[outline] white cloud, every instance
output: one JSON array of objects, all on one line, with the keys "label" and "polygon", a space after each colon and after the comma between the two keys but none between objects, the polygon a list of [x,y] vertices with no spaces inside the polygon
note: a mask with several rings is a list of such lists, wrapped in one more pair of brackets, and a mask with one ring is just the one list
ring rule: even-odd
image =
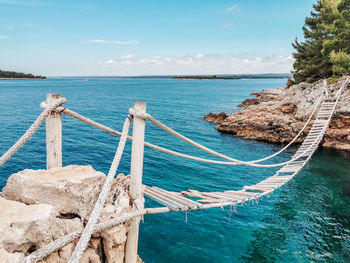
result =
[{"label": "white cloud", "polygon": [[226,29],[231,27],[235,24],[232,22],[231,23],[223,24],[222,23],[221,27]]},{"label": "white cloud", "polygon": [[225,12],[230,12],[237,8],[238,7],[236,4],[226,9]]},{"label": "white cloud", "polygon": [[8,39],[8,36],[0,35],[0,39]]},{"label": "white cloud", "polygon": [[120,59],[125,60],[129,60],[134,58],[136,56],[133,54],[126,54],[128,55],[124,55],[120,56]]},{"label": "white cloud", "polygon": [[123,41],[117,40],[108,40],[94,39],[90,39],[92,40],[87,40],[87,42],[91,43],[108,44],[126,45],[130,45],[137,44],[140,42],[136,40]]},{"label": "white cloud", "polygon": [[171,57],[166,57],[156,56],[139,58],[134,55],[129,54],[98,63],[97,74],[108,75],[161,75],[212,74],[226,74],[271,73],[284,73],[289,72],[292,68],[293,60],[292,56],[283,56],[271,55],[263,57],[245,58],[241,58],[233,56],[226,56],[199,54],[191,56],[189,55],[179,55]]}]

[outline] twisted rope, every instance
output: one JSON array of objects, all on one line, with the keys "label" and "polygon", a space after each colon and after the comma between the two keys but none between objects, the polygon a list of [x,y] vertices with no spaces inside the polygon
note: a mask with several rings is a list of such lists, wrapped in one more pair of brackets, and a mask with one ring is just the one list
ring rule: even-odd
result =
[{"label": "twisted rope", "polygon": [[26,142],[31,139],[31,138],[36,132],[41,125],[45,120],[50,113],[59,106],[66,103],[66,99],[64,98],[60,98],[52,103],[52,104],[48,105],[45,109],[38,117],[28,129],[16,143],[6,152],[0,157],[0,167],[17,152],[25,143]]},{"label": "twisted rope", "polygon": [[[45,246],[37,250],[26,257],[23,263],[34,263],[40,260],[69,243],[80,237],[84,229],[80,229],[80,230],[73,232],[59,238]],[[116,225],[124,223],[132,218],[146,214],[146,210],[143,210],[130,213],[126,213],[116,218],[106,221],[100,223],[94,226],[93,232],[99,232],[106,228],[112,227]]]},{"label": "twisted rope", "polygon": [[97,201],[90,216],[88,221],[83,231],[80,239],[68,263],[79,263],[79,261],[84,252],[91,237],[91,235],[94,231],[95,226],[101,215],[104,204],[106,200],[111,187],[118,167],[122,156],[127,137],[127,136],[131,121],[131,116],[129,115],[125,120],[121,136],[114,158],[102,189],[100,193]]},{"label": "twisted rope", "polygon": [[[26,257],[25,263],[34,263],[60,248],[65,245],[71,242],[75,239],[79,237],[83,231],[80,230],[66,235],[62,237],[40,249],[34,252],[30,255]],[[150,213],[162,213],[171,212],[170,208],[164,207],[154,208],[145,209],[131,213],[125,214],[117,218],[111,219],[111,220],[94,225],[91,233],[101,231],[102,229],[114,226],[114,225],[123,223],[130,219],[143,215]],[[263,196],[273,192],[274,189],[270,191],[266,191],[255,197],[245,200],[241,200],[233,202],[232,201],[212,204],[203,205],[201,209],[234,205],[261,198]],[[117,135],[121,133],[106,126],[99,124],[88,119],[76,113],[76,117],[81,117],[85,120],[84,123],[88,120],[94,124],[93,126],[97,125],[101,129]],[[326,127],[325,125],[321,132],[308,149],[312,147],[320,138],[320,136],[324,134]],[[127,134],[124,133],[125,123],[124,125],[122,135],[123,136],[120,141],[118,146],[117,153],[122,140],[124,141],[124,146],[126,140],[125,138]],[[310,154],[305,161],[305,163],[311,158]],[[328,117],[327,125],[331,118],[332,114]],[[341,91],[345,85],[345,82],[341,88],[339,94],[340,95]],[[340,96],[337,96],[335,105],[338,101]],[[67,109],[60,107],[62,111]],[[164,150],[171,151],[160,147],[158,147]],[[335,106],[334,106],[332,113],[334,112]],[[201,158],[194,157],[194,158],[201,159]],[[132,139],[130,136],[128,139]],[[313,111],[312,115],[315,113]],[[151,145],[157,147],[159,146]],[[102,190],[100,194],[101,197]],[[92,217],[91,215],[89,221]]]},{"label": "twisted rope", "polygon": [[[129,111],[130,114],[149,121],[157,126],[162,129],[176,137],[206,152],[224,159],[231,161],[232,162],[224,162],[212,160],[207,160],[205,161],[217,164],[238,165],[243,165],[255,167],[259,167],[270,168],[283,166],[299,159],[313,147],[316,143],[322,134],[320,133],[308,148],[304,150],[301,154],[295,157],[288,161],[280,163],[272,164],[259,164],[252,162],[247,162],[232,158],[217,152],[202,145],[196,142],[177,132],[172,129],[154,118],[149,114],[136,113],[132,107]],[[192,159],[194,160],[193,156],[188,156],[188,159]]]},{"label": "twisted rope", "polygon": [[[277,167],[282,166],[290,162],[297,160],[298,158],[293,159],[287,162],[271,165],[253,165],[256,163],[264,161],[272,158],[285,151],[288,147],[294,143],[296,139],[300,136],[310,122],[319,105],[322,100],[323,90],[312,112],[303,127],[295,137],[283,148],[279,151],[271,155],[258,160],[244,161],[237,160],[232,158],[216,152],[203,146],[180,134],[156,120],[151,116],[147,114],[138,115],[138,117],[146,119],[152,122],[159,127],[179,138],[202,150],[219,157],[231,161],[229,162],[219,161],[197,157],[181,153],[165,148],[146,142],[144,144],[145,146],[165,153],[184,158],[202,162],[207,163],[217,164],[224,165],[245,165],[257,167]],[[57,110],[65,114],[75,118],[87,124],[114,135],[120,136],[122,134],[120,132],[109,127],[94,121],[75,112],[67,108],[59,107]],[[42,108],[46,108],[46,103],[42,102],[41,105]],[[130,110],[130,114],[136,114],[131,108]],[[132,140],[132,136],[128,136],[127,139]],[[309,150],[312,146],[305,150],[303,154]]]}]

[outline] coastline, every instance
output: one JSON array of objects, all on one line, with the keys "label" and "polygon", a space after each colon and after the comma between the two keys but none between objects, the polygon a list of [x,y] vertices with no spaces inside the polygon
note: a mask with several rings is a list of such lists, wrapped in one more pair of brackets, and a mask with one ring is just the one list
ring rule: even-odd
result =
[{"label": "coastline", "polygon": [[174,80],[241,80],[241,78],[230,78],[218,77],[214,78],[204,77],[175,77],[171,79]]},{"label": "coastline", "polygon": [[47,80],[47,79],[46,77],[40,78],[1,78],[0,76],[0,80],[32,80],[30,79],[37,80]]},{"label": "coastline", "polygon": [[[262,90],[261,92],[251,94],[252,98],[248,98],[239,105],[243,109],[231,114],[223,112],[218,114],[214,113],[210,113],[203,117],[207,121],[218,124],[216,130],[248,139],[252,139],[275,143],[286,143],[290,142],[302,127],[308,118],[323,87],[322,81],[318,81],[314,83],[302,83],[288,87],[284,87],[273,89]],[[337,106],[333,117],[327,130],[323,141],[320,145],[324,147],[339,150],[350,152],[350,104],[348,103],[350,99],[350,89],[345,87]],[[329,91],[332,97],[342,84],[344,78],[336,83],[328,86]],[[297,143],[302,142],[311,126],[294,142]]]}]

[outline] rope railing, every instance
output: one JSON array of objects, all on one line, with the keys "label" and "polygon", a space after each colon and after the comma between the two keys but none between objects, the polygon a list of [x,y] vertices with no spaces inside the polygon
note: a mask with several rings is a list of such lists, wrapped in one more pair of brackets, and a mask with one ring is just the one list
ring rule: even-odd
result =
[{"label": "rope railing", "polygon": [[[231,161],[229,162],[217,161],[189,155],[181,153],[146,142],[144,146],[166,153],[176,156],[202,162],[215,164],[228,165],[245,165],[259,167],[276,167],[285,165],[287,162],[271,165],[254,165],[257,163],[263,162],[276,156],[283,152],[293,144],[306,128],[308,124],[309,124],[319,105],[322,100],[323,93],[326,92],[326,98],[328,93],[327,84],[324,80],[324,86],[320,96],[312,112],[302,128],[298,133],[285,147],[273,154],[260,159],[247,161],[243,161],[226,156],[199,144],[166,126],[152,117],[152,116],[148,114],[139,117],[145,118],[152,122],[152,123],[196,147],[213,155]],[[17,152],[24,144],[27,141],[33,136],[52,110],[58,111],[75,118],[85,123],[112,134],[119,136],[121,136],[121,132],[118,131],[85,117],[69,109],[59,106],[66,103],[66,99],[62,98],[49,106],[44,102],[41,103],[41,106],[44,110],[20,139],[6,152],[0,157],[0,167]],[[334,99],[339,100],[340,95],[348,80],[349,79],[345,78],[341,87],[336,94]],[[132,140],[132,136],[128,136],[127,139]]]},{"label": "rope railing", "polygon": [[[4,163],[28,141],[34,134],[52,111],[58,111],[75,118],[102,130],[121,137],[112,163],[110,169],[96,203],[84,229],[70,233],[37,250],[25,258],[25,263],[33,263],[43,258],[79,237],[79,241],[68,263],[78,263],[86,248],[92,233],[123,223],[131,219],[147,214],[164,213],[174,211],[166,207],[162,207],[142,209],[127,213],[107,221],[98,223],[100,217],[106,200],[119,165],[124,149],[127,140],[132,140],[128,133],[132,117],[138,117],[149,121],[160,128],[178,138],[208,153],[229,161],[228,162],[212,160],[179,153],[162,147],[145,142],[145,146],[167,153],[181,157],[204,162],[211,163],[229,165],[244,165],[256,167],[275,167],[287,165],[301,158],[306,157],[305,163],[310,159],[312,154],[316,149],[314,146],[318,145],[324,134],[334,112],[341,93],[347,82],[346,78],[336,94],[333,108],[322,128],[303,151],[288,161],[280,163],[270,164],[258,164],[258,163],[275,157],[286,149],[300,136],[312,119],[322,99],[323,94],[326,90],[323,90],[315,106],[306,122],[295,138],[287,145],[279,151],[269,156],[257,160],[247,161],[243,161],[229,157],[206,147],[188,138],[180,133],[175,131],[151,116],[150,114],[141,114],[133,109],[128,110],[130,114],[125,120],[122,132],[117,131],[104,125],[89,119],[71,110],[60,106],[66,102],[66,99],[62,98],[55,101],[51,104],[41,103],[41,107],[45,109],[18,141],[5,153],[0,158],[0,166]],[[256,200],[274,191],[274,189],[260,193],[249,199],[207,204],[195,209],[202,209],[235,205],[251,200]]]},{"label": "rope railing", "polygon": [[54,109],[61,105],[66,103],[66,98],[62,98],[57,100],[53,103],[47,107],[45,109],[38,117],[28,129],[14,145],[6,152],[0,157],[0,167],[17,152],[25,143],[26,142],[31,139],[31,138],[36,132],[47,117]]},{"label": "rope railing", "polygon": [[[248,161],[246,162],[237,160],[237,161],[226,162],[208,159],[194,156],[177,152],[160,146],[145,142],[144,144],[146,147],[154,149],[165,153],[184,158],[201,162],[214,164],[225,165],[247,165],[257,167],[277,167],[285,165],[287,163],[281,163],[271,166],[264,165],[254,164],[254,161]],[[75,118],[87,124],[114,135],[120,136],[121,134],[120,132],[100,123],[99,123],[81,115],[67,108],[59,107],[57,110],[67,115]],[[41,103],[41,108],[46,108],[46,103]],[[132,140],[132,136],[128,136],[127,139]],[[264,160],[266,160],[273,157],[265,157]],[[315,106],[313,114],[317,108]],[[310,121],[312,116],[307,120]],[[299,134],[303,133],[300,130]],[[279,151],[278,155],[279,154],[283,151]],[[276,153],[273,155],[275,156],[278,154]],[[142,115],[141,118],[146,116]],[[130,112],[133,113],[132,109]],[[304,125],[305,127],[308,125]],[[229,158],[231,157],[226,157]]]},{"label": "rope railing", "polygon": [[[283,148],[279,151],[269,156],[260,159],[248,161],[243,161],[229,157],[206,147],[194,141],[175,131],[154,118],[149,114],[139,114],[138,117],[149,120],[152,123],[164,130],[184,141],[204,151],[213,155],[229,161],[231,162],[226,162],[208,159],[185,154],[181,153],[146,142],[145,141],[145,146],[166,153],[176,156],[201,162],[223,165],[245,165],[255,167],[263,167],[268,168],[279,167],[297,160],[301,157],[297,157],[286,162],[279,163],[275,164],[256,164],[258,163],[272,158],[276,156],[284,151],[294,143],[296,139],[300,136],[310,122],[318,107],[323,98],[323,94],[324,90],[322,90],[321,94],[318,99],[315,106],[312,111],[308,119],[302,128],[296,136]],[[63,107],[58,107],[56,110],[75,118],[87,124],[95,127],[99,129],[115,135],[120,136],[121,134],[120,132],[113,129],[104,125],[94,121],[75,112],[67,108]],[[47,106],[45,102],[41,102],[41,107],[45,109]],[[299,155],[302,155],[307,152],[313,145],[309,145],[311,146]],[[136,115],[132,108],[129,111],[130,114]],[[127,140],[132,140],[132,136],[128,136]]]},{"label": "rope railing", "polygon": [[[316,140],[306,149],[302,153],[296,157],[288,161],[274,164],[259,164],[252,162],[247,162],[232,158],[217,152],[202,145],[173,130],[159,121],[155,119],[149,114],[143,114],[135,113],[132,108],[128,111],[131,115],[139,117],[149,121],[167,132],[184,141],[206,152],[224,159],[232,161],[230,162],[225,162],[210,160],[211,163],[219,164],[240,165],[252,166],[253,167],[270,168],[283,166],[299,159],[306,153],[316,144],[317,140]],[[192,156],[188,159],[193,159]],[[322,135],[320,134],[317,139]],[[206,161],[210,161],[207,158]]]}]

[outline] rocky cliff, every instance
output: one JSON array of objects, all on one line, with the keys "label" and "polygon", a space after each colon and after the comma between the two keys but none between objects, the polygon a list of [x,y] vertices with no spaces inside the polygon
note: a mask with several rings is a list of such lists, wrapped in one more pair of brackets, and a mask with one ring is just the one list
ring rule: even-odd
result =
[{"label": "rocky cliff", "polygon": [[[223,113],[216,114],[211,112],[203,118],[206,120],[214,123],[218,123],[217,130],[246,138],[267,141],[277,143],[286,143],[292,140],[301,129],[311,113],[315,104],[321,93],[323,88],[323,82],[319,81],[311,84],[307,83],[302,83],[288,87],[264,90],[260,92],[251,94],[256,97],[246,99],[239,106],[244,108],[239,111],[231,114]],[[342,93],[329,127],[326,132],[322,146],[339,150],[350,151],[350,84],[348,83]],[[345,78],[350,82],[350,77],[344,77],[336,83],[328,86],[330,96],[334,96],[343,82]],[[303,135],[296,141],[301,143],[312,124],[312,121],[309,126],[305,131]]]},{"label": "rocky cliff", "polygon": [[[48,170],[25,170],[12,175],[9,179],[0,196],[0,263],[7,263],[23,262],[24,257],[61,236],[83,228],[87,221],[106,177],[103,173],[96,171],[90,166],[82,166],[72,165],[62,168],[56,168]],[[88,246],[81,260],[82,263],[124,263],[124,253],[129,225],[125,223],[93,234]],[[100,221],[108,220],[130,210],[130,201],[128,193],[129,177],[119,173],[113,184],[112,189],[106,202]],[[62,263],[67,262],[76,245],[77,241],[68,244],[39,262]]]}]

